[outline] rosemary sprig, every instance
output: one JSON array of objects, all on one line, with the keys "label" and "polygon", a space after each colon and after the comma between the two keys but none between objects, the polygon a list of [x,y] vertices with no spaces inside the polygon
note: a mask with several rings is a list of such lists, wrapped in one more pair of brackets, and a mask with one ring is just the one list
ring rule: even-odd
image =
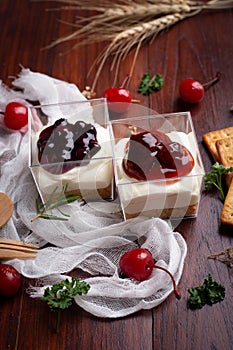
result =
[{"label": "rosemary sprig", "polygon": [[[39,203],[38,199],[36,199],[36,209],[37,215],[31,219],[31,223],[32,222],[39,218],[50,220],[56,220],[67,221],[70,216],[62,211],[61,211],[60,207],[67,204],[71,203],[81,198],[78,196],[71,194],[65,195],[66,189],[67,189],[67,185],[66,184],[63,188],[62,192],[57,197],[57,187],[55,188],[49,196],[48,200],[44,203]],[[58,216],[51,214],[53,213],[48,213],[48,211],[52,211],[53,209],[57,209],[60,213],[63,216]]]}]

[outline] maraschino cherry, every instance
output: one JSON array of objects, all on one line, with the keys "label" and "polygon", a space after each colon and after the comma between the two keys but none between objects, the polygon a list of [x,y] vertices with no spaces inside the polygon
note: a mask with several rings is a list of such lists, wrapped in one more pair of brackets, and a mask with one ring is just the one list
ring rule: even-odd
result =
[{"label": "maraschino cherry", "polygon": [[144,248],[136,248],[127,252],[121,256],[119,264],[121,271],[126,277],[133,278],[138,281],[144,281],[150,277],[154,268],[162,270],[167,273],[170,277],[172,281],[173,285],[174,293],[177,299],[180,299],[181,297],[180,293],[179,293],[173,276],[168,270],[163,267],[156,265],[155,264],[154,260],[150,251]]},{"label": "maraschino cherry", "polygon": [[108,105],[109,110],[116,113],[122,113],[126,112],[129,108],[132,101],[132,97],[129,90],[125,87],[127,83],[129,80],[130,76],[127,76],[124,80],[120,87],[113,87],[106,89],[103,95],[104,98],[106,98]]},{"label": "maraschino cherry", "polygon": [[15,295],[18,291],[21,285],[22,280],[20,274],[12,265],[8,264],[0,264],[0,294],[5,297],[11,297]]},{"label": "maraschino cherry", "polygon": [[180,97],[181,97],[183,101],[193,104],[195,104],[201,102],[207,89],[208,88],[215,83],[220,79],[221,74],[218,71],[215,78],[208,82],[204,84],[202,84],[198,81],[191,78],[185,79],[181,81],[179,88]]},{"label": "maraschino cherry", "polygon": [[4,117],[4,122],[7,127],[14,130],[18,130],[27,125],[28,121],[28,114],[27,107],[21,103],[14,101],[7,103],[5,110]]}]

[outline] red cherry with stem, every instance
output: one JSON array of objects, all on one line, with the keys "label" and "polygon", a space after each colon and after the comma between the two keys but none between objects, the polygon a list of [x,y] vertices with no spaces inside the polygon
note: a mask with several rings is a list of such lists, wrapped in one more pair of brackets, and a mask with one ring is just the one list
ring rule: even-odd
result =
[{"label": "red cherry with stem", "polygon": [[17,270],[12,266],[8,264],[1,264],[0,267],[0,294],[6,297],[11,297],[15,295],[18,291],[21,285],[21,276]]},{"label": "red cherry with stem", "polygon": [[203,99],[205,91],[212,85],[217,82],[220,78],[221,74],[218,72],[215,77],[215,78],[208,82],[204,84],[202,84],[199,82],[195,80],[190,78],[182,80],[179,87],[179,92],[182,99],[186,102],[194,104],[198,103]]},{"label": "red cherry with stem", "polygon": [[121,258],[119,263],[121,271],[125,276],[133,278],[138,281],[143,281],[149,278],[154,268],[162,270],[167,273],[170,277],[172,281],[173,285],[174,293],[177,299],[180,299],[181,297],[179,293],[173,276],[168,270],[161,266],[155,265],[154,260],[151,254],[147,249],[141,248],[136,248],[132,250],[123,254]]},{"label": "red cherry with stem", "polygon": [[113,112],[118,113],[123,113],[127,111],[132,101],[132,97],[128,89],[125,88],[126,84],[129,80],[130,76],[127,76],[124,80],[120,87],[106,89],[103,95],[104,98],[106,98],[108,105],[109,109]]},{"label": "red cherry with stem", "polygon": [[199,102],[203,99],[204,95],[204,88],[202,84],[195,80],[191,79],[184,79],[180,84],[179,90],[182,100],[189,103],[193,103],[194,104]]},{"label": "red cherry with stem", "polygon": [[6,107],[4,115],[4,122],[7,127],[14,130],[18,130],[20,129],[28,123],[28,114],[27,107],[19,102],[14,102],[14,101],[7,104]]}]

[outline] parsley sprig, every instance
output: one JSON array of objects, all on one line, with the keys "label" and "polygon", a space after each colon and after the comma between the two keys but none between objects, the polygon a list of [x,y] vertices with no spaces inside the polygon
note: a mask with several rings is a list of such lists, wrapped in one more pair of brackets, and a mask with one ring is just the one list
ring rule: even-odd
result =
[{"label": "parsley sprig", "polygon": [[203,285],[188,289],[190,296],[188,301],[190,308],[195,309],[200,309],[205,305],[212,305],[218,302],[220,302],[224,300],[225,296],[225,287],[220,283],[214,280],[210,274],[209,274],[207,279],[205,279]]},{"label": "parsley sprig", "polygon": [[57,334],[59,331],[59,327],[61,314],[61,310],[70,307],[72,304],[73,298],[77,295],[87,294],[90,288],[90,285],[84,281],[80,281],[78,278],[72,277],[70,281],[68,278],[52,286],[45,289],[44,294],[42,300],[46,301],[48,305],[52,310],[58,312],[57,317],[56,330]]},{"label": "parsley sprig", "polygon": [[217,162],[211,166],[211,171],[205,174],[204,179],[205,189],[207,190],[211,190],[215,187],[220,191],[222,199],[225,200],[225,196],[224,192],[222,179],[223,175],[224,175],[230,172],[233,172],[233,167],[226,168],[222,165]]},{"label": "parsley sprig", "polygon": [[155,75],[151,77],[149,73],[145,73],[142,78],[140,84],[138,88],[138,92],[146,96],[150,95],[150,93],[158,91],[162,88],[164,81],[163,77],[159,74],[155,74]]},{"label": "parsley sprig", "polygon": [[[61,211],[60,207],[67,204],[71,203],[81,198],[78,196],[71,194],[65,195],[66,190],[68,186],[64,186],[62,191],[59,195],[56,193],[57,189],[56,187],[49,196],[48,200],[44,203],[39,204],[39,202],[36,198],[36,208],[37,214],[33,219],[32,217],[31,222],[35,221],[36,219],[41,218],[49,220],[58,220],[67,221],[69,217],[70,216],[62,211]],[[57,209],[62,216],[59,216],[52,214],[53,209]],[[48,211],[52,211],[49,214]]]}]

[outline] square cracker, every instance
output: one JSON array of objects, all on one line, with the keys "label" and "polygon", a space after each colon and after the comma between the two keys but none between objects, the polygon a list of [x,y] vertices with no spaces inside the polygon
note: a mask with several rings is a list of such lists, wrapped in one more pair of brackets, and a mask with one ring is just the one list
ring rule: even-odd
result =
[{"label": "square cracker", "polygon": [[218,157],[218,152],[216,146],[216,142],[219,140],[230,137],[233,137],[233,126],[225,128],[219,130],[211,131],[203,135],[203,139],[213,158],[216,162],[220,162],[219,155]]},{"label": "square cracker", "polygon": [[[219,161],[225,168],[233,167],[233,137],[229,137],[227,138],[226,138],[216,141],[216,148],[218,152]],[[229,188],[233,175],[233,173],[229,173],[227,174],[226,175],[226,182]]]},{"label": "square cracker", "polygon": [[233,181],[232,181],[227,194],[223,207],[220,218],[220,220],[222,224],[233,225]]}]

